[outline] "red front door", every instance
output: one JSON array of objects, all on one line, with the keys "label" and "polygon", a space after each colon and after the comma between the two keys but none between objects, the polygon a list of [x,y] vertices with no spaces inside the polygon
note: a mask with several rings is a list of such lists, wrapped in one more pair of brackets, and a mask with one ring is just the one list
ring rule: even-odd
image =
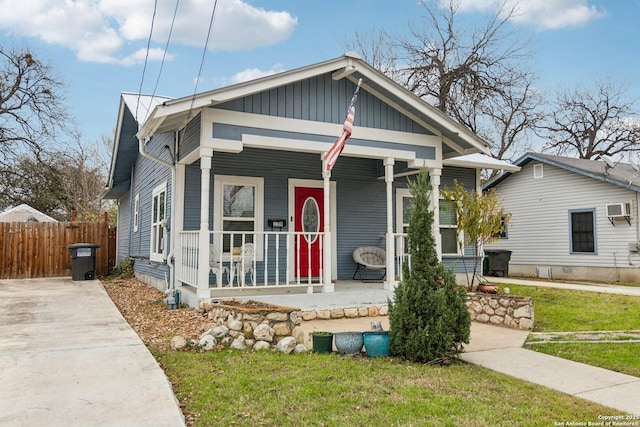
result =
[{"label": "red front door", "polygon": [[295,252],[296,277],[319,277],[322,263],[322,236],[316,234],[324,231],[324,197],[322,188],[295,187],[295,231],[304,233],[295,239],[296,253]]}]

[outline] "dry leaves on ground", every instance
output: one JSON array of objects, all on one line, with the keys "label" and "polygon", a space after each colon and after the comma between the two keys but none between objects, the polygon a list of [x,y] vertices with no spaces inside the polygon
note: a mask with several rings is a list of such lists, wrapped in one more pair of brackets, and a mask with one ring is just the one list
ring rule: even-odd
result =
[{"label": "dry leaves on ground", "polygon": [[203,314],[192,308],[181,308],[170,311],[163,302],[165,295],[156,289],[134,278],[135,279],[115,279],[101,282],[105,289],[126,320],[147,346],[153,347],[164,350],[170,350],[170,339],[178,334],[189,340],[194,339],[199,339],[200,335],[212,326],[210,321]]}]

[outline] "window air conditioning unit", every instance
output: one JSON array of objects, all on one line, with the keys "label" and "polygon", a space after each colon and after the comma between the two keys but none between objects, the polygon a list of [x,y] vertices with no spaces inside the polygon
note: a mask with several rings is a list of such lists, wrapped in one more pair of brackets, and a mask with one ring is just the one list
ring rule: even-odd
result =
[{"label": "window air conditioning unit", "polygon": [[607,204],[606,206],[607,218],[628,217],[631,215],[631,207],[630,203],[615,203],[613,204]]}]

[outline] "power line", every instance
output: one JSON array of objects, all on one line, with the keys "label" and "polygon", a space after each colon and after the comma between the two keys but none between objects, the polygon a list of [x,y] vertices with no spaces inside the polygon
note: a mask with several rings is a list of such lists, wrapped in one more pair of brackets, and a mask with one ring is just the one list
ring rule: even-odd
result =
[{"label": "power line", "polygon": [[158,87],[166,57],[171,38],[174,26],[180,0],[176,0],[176,4],[167,40],[164,51],[163,56],[157,78],[151,98],[149,100],[149,104],[147,108],[149,110],[151,107],[152,102],[154,98]]},{"label": "power line", "polygon": [[205,43],[198,73],[195,84],[190,106],[189,111],[187,115],[187,120],[188,122],[195,100],[195,96],[196,96],[205,58],[209,43],[214,23],[215,13],[217,8],[218,0],[215,0],[210,20],[207,36]]},{"label": "power line", "polygon": [[157,0],[154,0],[154,7],[149,37],[148,40],[147,47],[144,64],[142,74],[141,80],[139,88],[135,114],[136,120],[138,120],[138,111],[140,103],[140,98],[146,70],[148,59],[150,47],[153,31],[156,13],[157,11]]}]

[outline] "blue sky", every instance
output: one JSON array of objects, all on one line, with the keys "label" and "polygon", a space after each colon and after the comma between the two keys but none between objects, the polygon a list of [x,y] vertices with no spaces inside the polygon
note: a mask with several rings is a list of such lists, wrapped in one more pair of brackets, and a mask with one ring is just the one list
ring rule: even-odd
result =
[{"label": "blue sky", "polygon": [[[67,86],[66,101],[86,142],[90,143],[104,136],[113,137],[120,92],[138,92],[143,75],[143,67],[154,7],[154,0],[0,0],[0,43],[5,47],[27,47],[51,64]],[[346,41],[354,32],[369,33],[382,29],[399,35],[424,14],[418,0],[276,0],[218,0],[211,40],[197,88],[199,92],[280,71],[292,69],[339,56],[345,52]],[[607,76],[626,85],[630,98],[640,98],[640,84],[636,77],[640,68],[640,0],[519,0],[520,13],[513,27],[525,37],[534,36],[536,52],[531,64],[539,75],[538,88],[548,91],[580,84],[587,86],[596,79]],[[180,0],[177,17],[165,59],[156,94],[173,97],[189,96],[194,92],[214,0]],[[152,93],[156,84],[173,14],[176,4],[175,0],[159,0],[142,92]],[[465,20],[470,26],[494,7],[495,0],[458,0]]]}]

